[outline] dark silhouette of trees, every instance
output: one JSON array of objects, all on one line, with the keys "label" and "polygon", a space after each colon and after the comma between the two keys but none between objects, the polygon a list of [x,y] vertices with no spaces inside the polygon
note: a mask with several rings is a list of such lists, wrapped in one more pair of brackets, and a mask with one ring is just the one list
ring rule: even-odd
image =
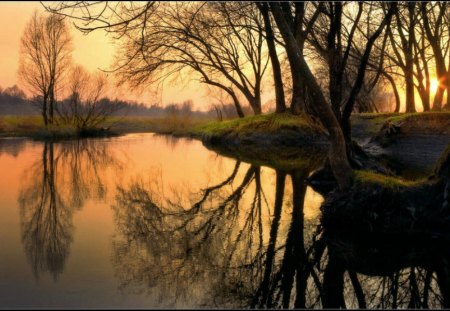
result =
[{"label": "dark silhouette of trees", "polygon": [[280,62],[278,56],[276,49],[273,26],[270,18],[269,7],[268,3],[263,2],[259,3],[258,1],[257,5],[263,17],[264,24],[264,28],[268,50],[269,55],[271,62],[273,73],[274,86],[275,90],[276,110],[278,113],[286,111],[286,106],[282,75]]},{"label": "dark silhouette of trees", "polygon": [[2,91],[0,86],[0,115],[31,115],[39,113],[39,111],[26,96],[23,90],[16,85],[6,88]]},{"label": "dark silhouette of trees", "polygon": [[[103,24],[104,20],[94,16],[79,18],[86,22],[85,32],[100,28],[105,28],[121,37],[124,42],[118,54],[117,73],[121,80],[135,87],[140,86],[144,83],[155,83],[184,69],[196,73],[201,82],[224,90],[232,98],[239,116],[243,117],[242,105],[239,100],[239,94],[243,95],[256,115],[261,113],[261,87],[262,79],[268,63],[266,53],[264,53],[263,22],[258,10],[253,5],[241,3],[151,3],[131,9],[125,3],[109,9],[115,12],[119,21],[110,20],[107,24]],[[81,2],[75,5],[61,4],[56,8],[48,8],[53,12],[64,13],[75,8],[89,10],[95,5]],[[127,16],[133,15],[132,21],[125,22]],[[101,24],[98,26],[89,25],[94,21]],[[119,22],[124,21],[126,27]],[[248,65],[249,70],[243,70]]]},{"label": "dark silhouette of trees", "polygon": [[64,102],[59,104],[56,110],[58,115],[63,123],[74,125],[80,131],[84,131],[96,127],[106,120],[106,118],[114,113],[122,107],[113,102],[104,100],[108,82],[106,75],[100,71],[94,74],[88,72],[80,66],[75,66],[68,76],[67,82],[70,92],[68,99]]},{"label": "dark silhouette of trees", "polygon": [[19,75],[38,101],[45,126],[54,122],[54,113],[57,95],[60,90],[63,77],[69,65],[72,50],[70,34],[63,17],[54,14],[46,16],[39,15],[36,11],[27,25],[21,39]]},{"label": "dark silhouette of trees", "polygon": [[[314,103],[314,108],[323,125],[329,131],[331,146],[330,144],[329,157],[332,170],[341,190],[348,189],[352,182],[352,171],[348,160],[345,139],[339,123],[330,106],[327,102],[319,85],[304,57],[302,43],[305,41],[298,42],[290,25],[294,24],[292,15],[283,12],[283,5],[279,3],[269,3],[276,23],[285,43],[287,54],[289,55],[291,68],[300,74],[303,83],[308,91],[308,94]],[[297,23],[302,23],[302,21],[297,21]]]},{"label": "dark silhouette of trees", "polygon": [[[414,47],[416,40],[415,34],[417,22],[417,15],[415,11],[416,3],[414,2],[409,2],[402,6],[398,6],[395,13],[395,21],[388,28],[388,33],[393,53],[392,59],[395,63],[403,72],[406,88],[406,112],[415,112],[414,81]],[[401,10],[406,12],[400,12]]]},{"label": "dark silhouette of trees", "polygon": [[[439,82],[438,87],[434,96],[433,106],[433,110],[440,110],[442,107],[443,95],[447,87],[447,102],[449,102],[448,90],[447,71],[445,60],[445,56],[448,52],[449,46],[448,40],[450,35],[448,32],[450,29],[448,18],[449,5],[445,2],[440,2],[430,3],[420,2],[420,7],[423,27],[425,31],[426,37],[432,49],[435,65],[436,75]],[[443,37],[448,39],[447,40],[442,40]]]}]

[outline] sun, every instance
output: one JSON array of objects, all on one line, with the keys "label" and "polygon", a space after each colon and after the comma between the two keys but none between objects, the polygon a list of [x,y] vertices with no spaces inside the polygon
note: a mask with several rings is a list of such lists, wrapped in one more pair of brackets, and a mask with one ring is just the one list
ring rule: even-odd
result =
[{"label": "sun", "polygon": [[439,83],[440,82],[436,79],[432,79],[431,81],[430,88],[431,93],[435,93],[437,90]]}]

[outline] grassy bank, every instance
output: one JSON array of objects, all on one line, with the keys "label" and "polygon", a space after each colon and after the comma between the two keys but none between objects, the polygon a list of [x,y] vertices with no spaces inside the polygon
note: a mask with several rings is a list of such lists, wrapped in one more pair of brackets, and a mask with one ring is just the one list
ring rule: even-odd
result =
[{"label": "grassy bank", "polygon": [[45,139],[58,138],[63,139],[76,138],[83,135],[90,136],[106,136],[142,132],[150,132],[183,136],[189,135],[196,126],[203,124],[209,120],[194,118],[171,117],[163,118],[141,117],[109,117],[97,128],[91,129],[85,133],[81,133],[72,125],[59,124],[46,127],[45,126],[40,116],[0,116],[0,137],[28,137],[36,139]]},{"label": "grassy bank", "polygon": [[[203,118],[185,117],[109,117],[100,127],[109,129],[118,134],[145,132],[151,132],[163,134],[170,134],[178,136],[226,135],[232,133],[243,136],[255,133],[271,135],[283,131],[301,131],[307,134],[314,135],[321,131],[320,127],[313,124],[303,117],[299,116],[295,116],[287,114],[271,114],[255,116],[251,116],[241,119],[236,119],[220,121],[215,121]],[[68,125],[57,125],[45,128],[41,116],[0,116],[0,136],[25,136],[29,137],[38,136],[45,132],[58,132],[62,135],[71,136],[77,130],[73,127]]]},{"label": "grassy bank", "polygon": [[272,134],[285,129],[297,131],[313,131],[311,132],[321,131],[320,127],[312,123],[303,116],[298,116],[287,113],[278,114],[272,113],[263,115],[251,116],[245,118],[239,119],[228,120],[220,122],[214,121],[198,126],[194,129],[194,133],[201,134],[201,133],[210,134],[225,134],[230,132],[234,132],[240,134],[244,134],[256,132],[263,132],[268,134]]},{"label": "grassy bank", "polygon": [[322,127],[314,123],[304,116],[298,116],[287,113],[276,114],[274,113],[254,116],[249,116],[241,119],[237,119],[222,121],[221,122],[215,121],[199,125],[192,129],[191,133],[198,136],[203,135],[225,135],[233,133],[239,136],[244,136],[249,134],[260,133],[268,134],[269,135],[278,133],[281,131],[295,131],[304,133],[313,136],[323,132]]},{"label": "grassy bank", "polygon": [[[222,137],[231,136],[238,139],[245,139],[252,135],[269,137],[277,135],[286,137],[289,142],[289,137],[298,138],[299,132],[301,137],[313,140],[319,137],[323,138],[325,133],[321,126],[312,122],[306,116],[296,116],[288,113],[276,114],[272,113],[258,116],[249,116],[245,118],[220,121],[214,121],[210,119],[190,117],[110,117],[99,127],[109,129],[113,132],[119,134],[142,132],[151,132],[179,136],[208,137]],[[352,118],[353,132],[355,136],[368,137],[375,136],[386,122],[401,124],[404,133],[419,134],[450,134],[450,112],[426,112],[428,113],[376,114],[354,114]],[[0,116],[0,137],[11,136],[41,137],[52,134],[64,137],[71,137],[76,135],[76,128],[66,125],[59,125],[46,128],[40,116]]]}]

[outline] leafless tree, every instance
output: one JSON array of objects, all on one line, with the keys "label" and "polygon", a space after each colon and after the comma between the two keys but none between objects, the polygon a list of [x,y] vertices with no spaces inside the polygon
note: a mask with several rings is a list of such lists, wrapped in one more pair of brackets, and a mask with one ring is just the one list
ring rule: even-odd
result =
[{"label": "leafless tree", "polygon": [[269,10],[269,5],[264,2],[257,2],[258,9],[259,9],[263,18],[264,24],[264,28],[266,39],[269,56],[271,61],[275,91],[276,108],[276,112],[284,112],[286,109],[285,95],[284,91],[282,73],[281,66],[276,48],[275,37]]},{"label": "leafless tree", "polygon": [[448,71],[445,62],[445,55],[449,53],[449,33],[450,29],[448,17],[450,9],[449,4],[445,2],[437,2],[431,3],[421,2],[420,6],[422,21],[422,25],[425,31],[426,37],[432,49],[435,64],[436,74],[439,81],[438,87],[435,94],[433,104],[433,110],[440,110],[442,107],[443,95],[447,87],[447,103],[450,103],[450,100],[448,95],[449,83],[447,80]]},{"label": "leafless tree", "polygon": [[[270,3],[271,11],[278,28],[283,37],[285,44],[291,67],[294,71],[299,72],[302,80],[315,104],[315,109],[321,121],[330,134],[331,146],[330,144],[329,157],[331,167],[341,189],[346,189],[350,187],[352,178],[352,172],[347,155],[345,139],[342,130],[338,121],[326,99],[303,54],[303,47],[300,43],[304,43],[304,37],[300,42],[296,39],[294,30],[291,25],[301,24],[297,27],[302,27],[302,20],[296,22],[291,14],[286,14],[283,10],[285,9],[281,3]],[[295,80],[293,75],[293,81]]]},{"label": "leafless tree", "polygon": [[60,104],[57,108],[57,112],[63,122],[74,125],[80,131],[91,129],[101,124],[104,120],[118,109],[118,106],[108,101],[102,100],[107,90],[107,78],[105,73],[101,72],[94,74],[88,72],[79,65],[73,68],[69,74],[67,84],[70,91],[70,95],[68,101]]},{"label": "leafless tree", "polygon": [[60,91],[62,79],[70,62],[72,49],[71,38],[68,28],[63,18],[60,16],[52,14],[47,16],[38,14],[36,11],[26,26],[25,30],[21,39],[20,56],[19,75],[26,84],[30,90],[39,100],[39,104],[45,125],[53,124],[57,93]]},{"label": "leafless tree", "polygon": [[414,47],[416,43],[415,31],[417,23],[417,16],[415,9],[417,4],[414,2],[408,2],[407,4],[399,5],[396,10],[394,22],[388,26],[388,33],[390,41],[391,53],[388,54],[397,67],[402,70],[406,88],[406,112],[415,112],[414,81]]},{"label": "leafless tree", "polygon": [[[125,82],[135,87],[148,83],[158,82],[185,69],[198,75],[200,82],[217,87],[227,92],[233,98],[239,117],[244,115],[238,94],[242,94],[255,113],[261,114],[261,85],[263,76],[268,64],[268,57],[264,51],[263,20],[257,8],[250,3],[223,3],[219,2],[207,3],[200,2],[194,3],[156,3],[150,2],[145,5],[121,3],[116,5],[107,4],[101,9],[102,4],[97,3],[97,7],[91,3],[81,2],[69,4],[63,2],[55,7],[46,7],[51,12],[69,15],[83,21],[79,29],[90,31],[103,28],[122,38],[123,43],[118,54],[116,70],[121,82]],[[97,9],[100,15],[93,13]]]}]

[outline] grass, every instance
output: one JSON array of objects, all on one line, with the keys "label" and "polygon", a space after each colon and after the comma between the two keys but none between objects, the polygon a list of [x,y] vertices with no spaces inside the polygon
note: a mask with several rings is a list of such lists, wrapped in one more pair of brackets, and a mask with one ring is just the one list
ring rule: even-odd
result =
[{"label": "grass", "polygon": [[407,180],[397,177],[388,176],[370,171],[362,170],[355,170],[354,179],[356,185],[380,185],[384,187],[389,188],[393,190],[397,190],[408,187],[413,187],[418,185],[424,182],[423,178],[415,181]]},{"label": "grass", "polygon": [[11,136],[28,136],[32,133],[45,129],[45,127],[41,117],[39,116],[2,116],[0,119],[0,137]]},{"label": "grass", "polygon": [[66,139],[82,137],[91,135],[92,136],[99,136],[107,133],[101,129],[89,129],[80,132],[74,125],[64,124],[57,124],[45,126],[41,116],[0,116],[0,137],[19,137],[24,136],[39,140],[54,139]]},{"label": "grass", "polygon": [[278,114],[272,113],[269,114],[253,116],[237,119],[222,121],[221,122],[217,121],[210,122],[196,126],[192,131],[192,134],[197,135],[205,134],[208,135],[223,135],[229,133],[235,133],[239,135],[243,135],[251,133],[265,133],[269,134],[276,133],[282,130],[304,131],[312,134],[316,134],[319,132],[323,132],[323,130],[320,126],[315,124],[303,115],[298,116],[287,113]]},{"label": "grass", "polygon": [[[177,136],[218,136],[230,134],[234,134],[239,137],[251,134],[270,134],[280,133],[288,135],[295,132],[300,133],[304,136],[313,138],[324,133],[323,128],[304,115],[297,116],[289,113],[275,114],[275,113],[222,121],[214,121],[206,118],[177,116],[165,117],[108,117],[102,126],[108,128],[119,134],[138,132],[152,132],[164,134],[171,134]],[[367,137],[375,135],[386,121],[397,122],[407,121],[401,127],[407,132],[422,134],[450,134],[450,112],[428,112],[424,113],[395,114],[391,113],[380,114],[366,113],[352,115],[353,132],[357,135],[360,128],[360,134]],[[75,135],[76,130],[71,126],[59,125],[46,129],[40,116],[0,116],[0,137],[11,136],[58,136],[69,137]]]},{"label": "grass", "polygon": [[[120,134],[138,132],[152,132],[177,135],[188,135],[192,129],[199,124],[207,122],[205,119],[182,117],[168,117],[164,118],[142,117],[108,117],[104,123],[98,127],[110,129],[112,133]],[[80,136],[77,130],[73,125],[62,124],[47,126],[46,128],[40,116],[0,116],[0,137],[13,137],[24,136],[37,139],[58,138],[72,138]]]},{"label": "grass", "polygon": [[131,117],[109,117],[106,121],[104,126],[109,127],[118,133],[148,132],[152,132],[164,134],[170,134],[178,136],[189,135],[193,130],[195,128],[201,124],[204,124],[210,120],[204,118],[175,116],[167,117],[144,117],[135,116]]}]

